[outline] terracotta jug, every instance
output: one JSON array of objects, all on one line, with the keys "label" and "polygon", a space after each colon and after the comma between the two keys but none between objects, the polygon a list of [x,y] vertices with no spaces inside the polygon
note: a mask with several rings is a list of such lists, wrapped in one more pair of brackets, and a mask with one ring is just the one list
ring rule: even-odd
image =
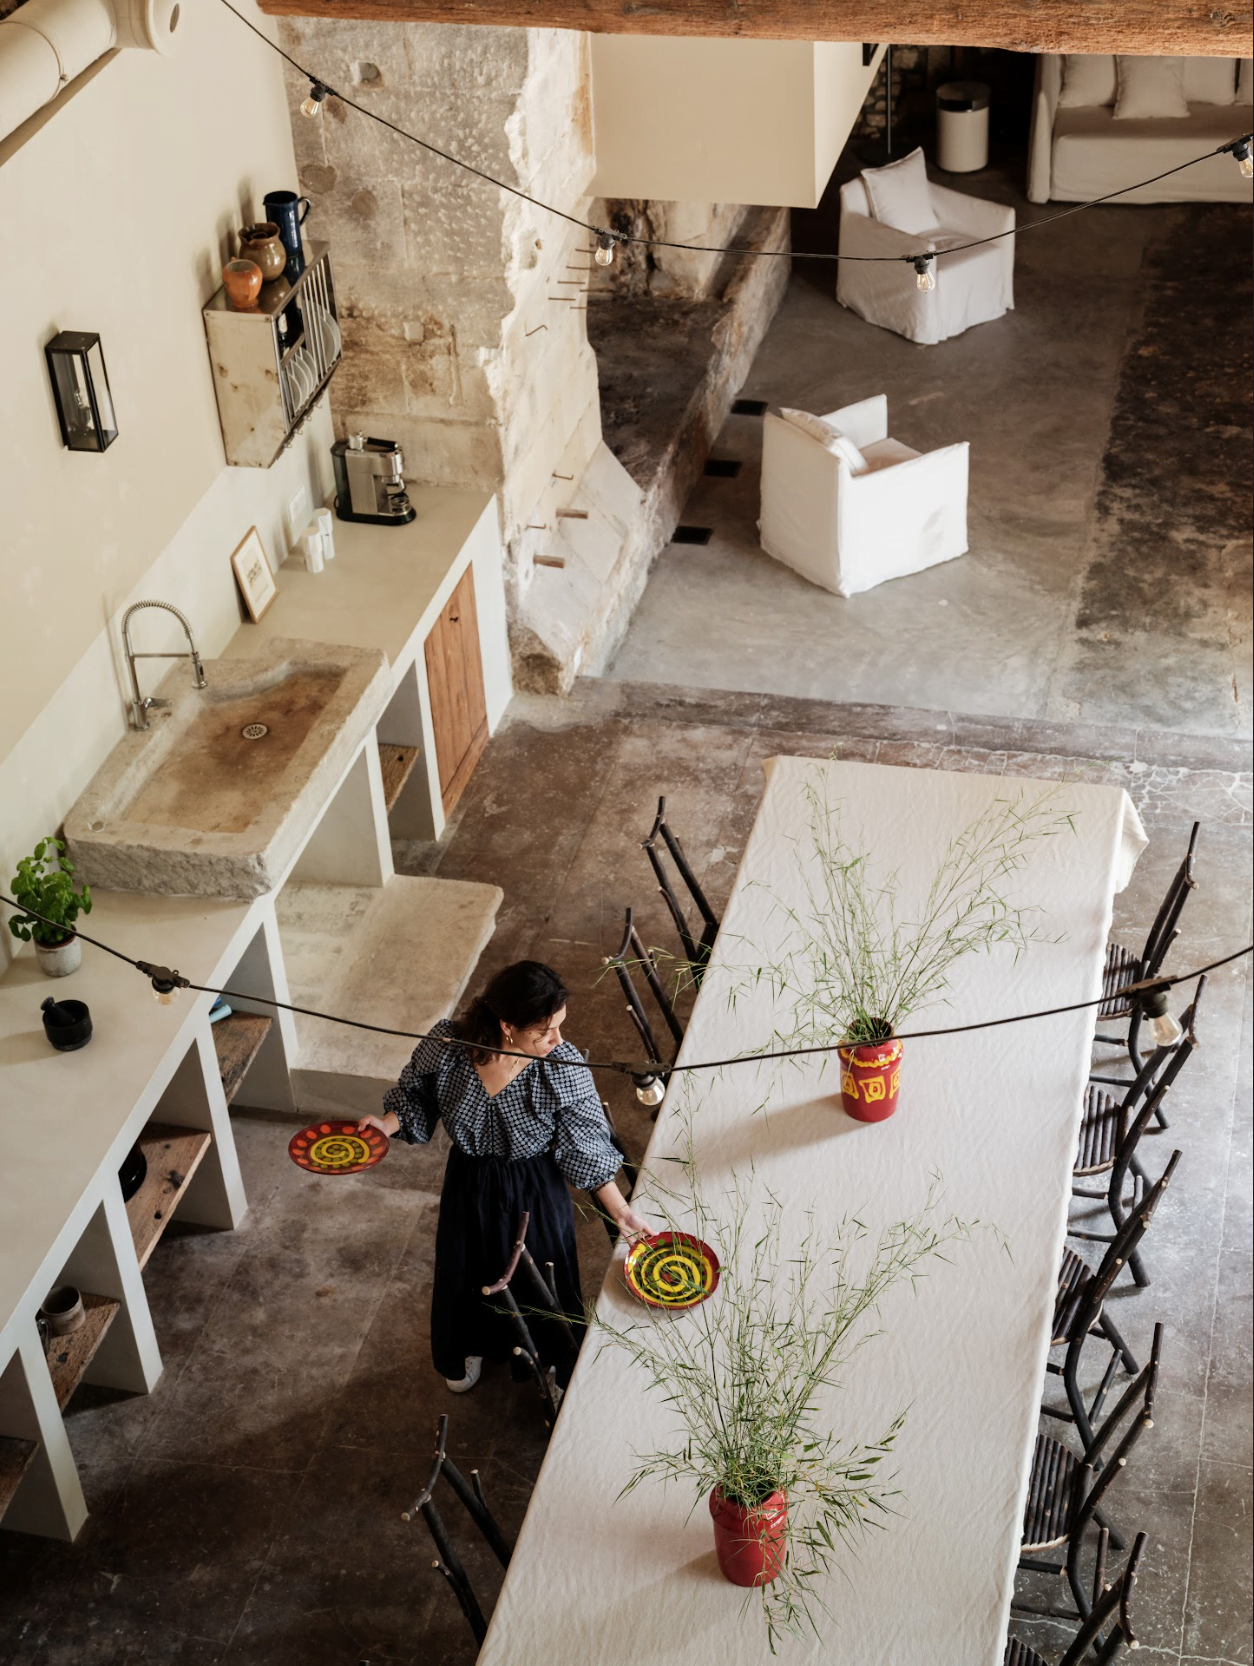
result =
[{"label": "terracotta jug", "polygon": [[261,269],[251,260],[237,259],[227,263],[222,270],[223,284],[233,310],[254,310],[263,281]]},{"label": "terracotta jug", "polygon": [[287,251],[281,239],[278,225],[267,221],[242,228],[239,234],[239,248],[240,258],[254,262],[261,270],[263,281],[270,282],[282,275],[288,258]]}]

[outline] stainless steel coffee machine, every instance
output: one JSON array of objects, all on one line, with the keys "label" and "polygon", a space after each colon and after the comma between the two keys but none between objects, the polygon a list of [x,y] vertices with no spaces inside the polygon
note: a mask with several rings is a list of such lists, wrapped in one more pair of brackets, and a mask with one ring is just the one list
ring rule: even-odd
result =
[{"label": "stainless steel coffee machine", "polygon": [[333,445],[332,451],[336,488],[336,513],[340,519],[377,524],[404,524],[415,519],[415,511],[409,502],[402,474],[403,459],[399,447],[390,440],[365,436],[358,433]]}]

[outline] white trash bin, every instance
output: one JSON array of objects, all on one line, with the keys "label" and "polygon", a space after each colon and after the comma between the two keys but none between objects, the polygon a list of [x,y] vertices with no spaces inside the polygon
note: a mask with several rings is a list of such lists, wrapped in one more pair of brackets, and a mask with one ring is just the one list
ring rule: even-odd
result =
[{"label": "white trash bin", "polygon": [[977,171],[987,166],[991,89],[987,84],[970,81],[956,81],[943,84],[937,88],[937,166],[947,173],[963,173]]}]

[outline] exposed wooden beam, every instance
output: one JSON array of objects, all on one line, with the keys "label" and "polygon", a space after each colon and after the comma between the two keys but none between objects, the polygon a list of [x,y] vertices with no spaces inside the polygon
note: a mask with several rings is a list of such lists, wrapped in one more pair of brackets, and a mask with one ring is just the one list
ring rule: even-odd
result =
[{"label": "exposed wooden beam", "polygon": [[564,28],[602,33],[819,40],[860,40],[1000,48],[1020,51],[1111,52],[1139,55],[1248,55],[1254,18],[1249,0],[1226,6],[1211,0],[921,0],[914,5],[896,0],[260,0],[261,9],[269,14],[383,21]]}]

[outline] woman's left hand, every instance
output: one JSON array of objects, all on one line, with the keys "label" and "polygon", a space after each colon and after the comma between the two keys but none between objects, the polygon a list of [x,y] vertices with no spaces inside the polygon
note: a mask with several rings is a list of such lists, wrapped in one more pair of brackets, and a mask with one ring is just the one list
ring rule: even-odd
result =
[{"label": "woman's left hand", "polygon": [[617,1225],[622,1236],[630,1242],[649,1234],[650,1230],[648,1222],[627,1204],[617,1218]]}]

